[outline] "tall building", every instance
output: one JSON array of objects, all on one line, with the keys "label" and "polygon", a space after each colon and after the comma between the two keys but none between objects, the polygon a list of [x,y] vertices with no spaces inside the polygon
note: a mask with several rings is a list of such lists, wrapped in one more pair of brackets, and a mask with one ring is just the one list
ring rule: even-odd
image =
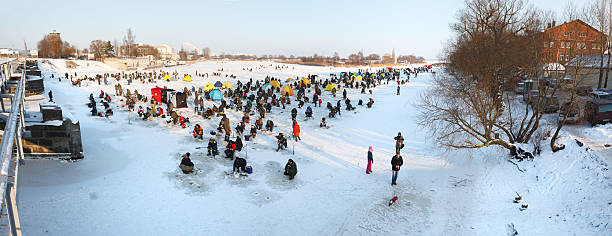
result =
[{"label": "tall building", "polygon": [[59,32],[56,32],[56,30],[53,30],[53,31],[49,33],[49,37],[53,39],[59,39],[57,40],[61,39],[60,34]]},{"label": "tall building", "polygon": [[396,56],[395,51],[393,48],[392,54],[392,58],[393,64],[397,64],[397,57]]}]

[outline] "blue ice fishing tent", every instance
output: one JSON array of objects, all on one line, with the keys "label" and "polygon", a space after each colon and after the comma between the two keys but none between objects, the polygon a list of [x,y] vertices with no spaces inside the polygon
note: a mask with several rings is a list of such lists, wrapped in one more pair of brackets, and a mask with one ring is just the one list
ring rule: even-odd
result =
[{"label": "blue ice fishing tent", "polygon": [[222,92],[220,90],[216,89],[215,89],[210,92],[210,98],[214,101],[221,101],[223,98]]},{"label": "blue ice fishing tent", "polygon": [[222,83],[219,81],[218,81],[213,85],[218,88],[222,87]]}]

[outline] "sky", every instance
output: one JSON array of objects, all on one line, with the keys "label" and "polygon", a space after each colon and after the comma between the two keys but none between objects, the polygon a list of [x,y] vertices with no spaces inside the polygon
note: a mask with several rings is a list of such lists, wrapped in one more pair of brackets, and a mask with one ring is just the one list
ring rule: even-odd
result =
[{"label": "sky", "polygon": [[[444,45],[453,35],[449,27],[456,19],[457,11],[463,7],[464,0],[377,0],[205,0],[195,1],[165,0],[132,1],[128,0],[81,1],[65,0],[24,0],[3,2],[3,19],[11,19],[0,23],[0,47],[23,49],[25,40],[29,48],[35,48],[38,41],[54,29],[60,32],[62,39],[80,48],[87,48],[92,40],[122,40],[128,28],[132,29],[136,36],[136,42],[153,45],[167,44],[179,50],[183,42],[188,42],[200,48],[209,47],[213,53],[239,53],[306,56],[317,55],[331,56],[337,51],[342,58],[362,50],[365,54],[376,53],[380,55],[389,54],[394,49],[398,55],[417,55],[429,59],[438,58]],[[539,8],[562,12],[565,4],[564,0],[532,0],[529,2]],[[591,0],[573,0],[578,6]]]}]

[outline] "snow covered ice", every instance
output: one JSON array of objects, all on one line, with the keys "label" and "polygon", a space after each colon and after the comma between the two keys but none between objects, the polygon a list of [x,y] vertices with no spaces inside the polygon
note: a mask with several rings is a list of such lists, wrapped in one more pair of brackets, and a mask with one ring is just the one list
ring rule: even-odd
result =
[{"label": "snow covered ice", "polygon": [[[401,96],[396,96],[396,86],[392,84],[375,87],[371,96],[349,88],[348,96],[354,104],[360,99],[374,98],[375,102],[371,110],[359,105],[355,111],[342,110],[342,115],[328,121],[330,129],[319,129],[320,118],[328,113],[326,108],[313,107],[314,118],[304,121],[304,109],[298,109],[298,121],[301,127],[301,142],[289,140],[288,151],[275,152],[274,134],[291,132],[290,111],[295,102],[286,109],[274,108],[270,116],[276,124],[274,133],[259,133],[254,141],[244,141],[246,147],[238,155],[246,159],[254,172],[247,177],[226,175],[232,168],[232,162],[220,156],[209,158],[204,147],[220,119],[205,120],[194,115],[192,108],[180,109],[182,113],[204,128],[204,141],[193,139],[189,128],[167,125],[162,118],[144,122],[121,108],[119,101],[113,100],[115,113],[111,118],[91,117],[86,103],[90,93],[113,92],[114,80],[106,86],[85,80],[81,87],[71,86],[69,80],[57,80],[66,72],[79,75],[118,72],[98,62],[78,61],[75,69],[66,69],[64,59],[40,63],[47,90],[52,90],[55,102],[81,124],[85,159],[73,162],[42,160],[27,160],[21,169],[19,199],[22,227],[26,235],[507,235],[507,225],[512,224],[520,235],[612,235],[612,181],[609,168],[611,157],[575,143],[572,137],[578,132],[563,132],[560,142],[566,144],[566,150],[553,154],[547,145],[535,161],[524,161],[516,166],[506,161],[506,151],[492,148],[471,152],[443,150],[433,145],[429,132],[415,125],[416,103],[421,92],[428,89],[432,74],[422,73],[401,88]],[[236,81],[228,77],[198,77],[193,73],[212,73],[223,67],[223,74],[232,74],[242,81],[262,79],[268,75],[282,79],[317,74],[324,78],[342,71],[354,71],[360,68],[321,67],[290,65],[286,69],[276,70],[272,62],[216,62],[210,61],[163,69],[193,75],[193,82],[177,81],[143,84],[138,81],[124,87],[150,96],[150,87],[161,86],[177,89],[222,81]],[[402,131],[406,145],[402,151],[404,162],[396,186],[391,186],[391,158],[395,151],[394,135]],[[597,140],[612,140],[612,125],[581,129],[580,135]],[[197,173],[185,176],[178,167],[184,152],[190,152]],[[293,181],[283,175],[283,166],[289,157],[296,161],[299,172]],[[365,175],[368,146],[374,146],[373,174]],[[512,202],[518,192],[529,209],[520,212],[520,205]],[[227,113],[233,127],[242,115],[228,109]],[[332,98],[329,92],[323,92],[323,105],[328,101],[334,103],[342,97]],[[389,207],[388,200],[396,195],[399,202]],[[219,149],[221,155],[225,143],[220,138]],[[254,68],[252,73],[242,68]]]}]

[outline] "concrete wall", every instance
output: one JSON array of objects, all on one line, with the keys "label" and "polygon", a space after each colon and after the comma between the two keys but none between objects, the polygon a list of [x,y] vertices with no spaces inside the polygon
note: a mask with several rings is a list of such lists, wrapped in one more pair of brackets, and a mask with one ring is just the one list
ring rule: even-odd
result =
[{"label": "concrete wall", "polygon": [[27,132],[23,134],[24,152],[27,153],[70,153],[71,158],[76,159],[83,158],[83,154],[80,129],[80,123],[73,124],[69,119],[63,121],[62,126],[42,125],[34,125],[25,127]]}]

